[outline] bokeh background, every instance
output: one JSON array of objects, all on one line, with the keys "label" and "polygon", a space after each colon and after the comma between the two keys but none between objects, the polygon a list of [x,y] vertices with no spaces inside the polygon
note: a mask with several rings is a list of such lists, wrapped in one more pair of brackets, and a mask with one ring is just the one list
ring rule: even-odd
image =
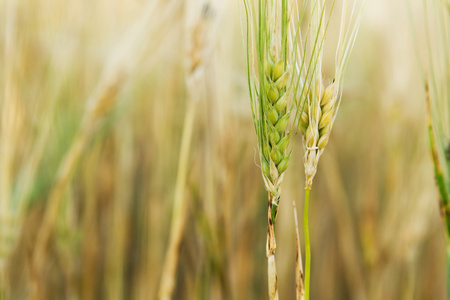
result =
[{"label": "bokeh background", "polygon": [[[181,149],[186,155],[186,177],[182,197],[186,202],[186,224],[182,233],[173,299],[267,299],[267,262],[265,256],[267,221],[267,197],[260,172],[250,108],[242,31],[245,25],[242,1],[200,1],[164,0],[30,0],[26,1],[0,0],[0,78],[0,196],[2,295],[3,299],[30,299],[39,294],[42,299],[156,299],[169,240]],[[319,165],[310,201],[310,224],[312,240],[312,275],[311,294],[313,299],[446,299],[445,241],[427,141],[424,82],[417,53],[424,47],[423,28],[425,14],[422,1],[367,0],[359,33],[346,74],[343,99],[330,141]],[[303,146],[297,136],[290,165],[283,184],[283,195],[276,229],[278,278],[281,299],[295,299],[295,227],[292,201],[296,202],[299,218],[303,215],[304,170],[302,162]],[[36,240],[49,204],[48,198],[60,184],[61,166],[74,144],[87,131],[86,137],[62,191],[51,236],[40,258],[44,263],[37,269],[33,261],[36,251]],[[341,1],[337,1],[325,47],[324,74],[333,74],[335,44]],[[193,125],[188,153],[181,144],[187,123]],[[200,17],[207,15],[207,22],[201,26],[195,26]],[[300,220],[300,237],[304,239]]]}]

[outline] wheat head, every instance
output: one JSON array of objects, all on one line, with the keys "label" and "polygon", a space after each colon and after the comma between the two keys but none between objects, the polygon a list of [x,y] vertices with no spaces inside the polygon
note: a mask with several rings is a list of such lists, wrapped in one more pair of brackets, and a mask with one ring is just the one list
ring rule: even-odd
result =
[{"label": "wheat head", "polygon": [[[316,67],[312,80],[308,83],[311,87],[308,91],[304,105],[299,107],[301,114],[299,122],[299,129],[302,134],[304,147],[305,151],[304,158],[306,189],[311,189],[321,155],[322,155],[329,140],[334,121],[339,108],[343,87],[344,75],[350,54],[353,48],[359,28],[361,9],[353,21],[356,2],[353,6],[350,16],[350,22],[354,26],[347,26],[347,9],[348,1],[344,1],[341,18],[341,24],[338,44],[335,61],[335,76],[331,83],[325,87],[322,72],[323,45],[329,21],[326,17],[325,10],[327,1],[322,0],[317,2],[317,8],[313,8],[312,15],[314,15],[313,25],[311,27],[311,36],[317,36],[314,47],[318,46],[318,51],[310,56]],[[333,0],[330,15],[334,6]]]},{"label": "wheat head", "polygon": [[335,110],[336,98],[336,93],[335,83],[330,84],[325,90],[321,78],[316,86],[317,88],[315,93],[310,92],[307,99],[308,103],[308,107],[303,112],[300,121],[300,128],[304,137],[305,151],[304,163],[305,165],[306,188],[311,188],[314,176],[315,176],[319,159],[322,154],[329,139],[332,126],[332,122]]},{"label": "wheat head", "polygon": [[280,185],[283,178],[282,176],[286,170],[288,165],[290,156],[285,152],[289,143],[289,136],[286,131],[290,116],[290,112],[286,109],[288,104],[289,94],[286,88],[290,75],[289,71],[286,70],[284,61],[279,56],[279,54],[274,51],[268,55],[266,60],[264,72],[264,86],[263,109],[265,125],[267,132],[263,137],[261,162],[264,181],[269,192],[275,197],[279,196]]}]

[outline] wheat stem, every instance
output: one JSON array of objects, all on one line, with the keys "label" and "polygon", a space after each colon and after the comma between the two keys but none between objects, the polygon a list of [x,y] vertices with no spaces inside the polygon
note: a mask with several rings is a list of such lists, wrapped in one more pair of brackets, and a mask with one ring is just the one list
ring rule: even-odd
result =
[{"label": "wheat stem", "polygon": [[159,293],[159,299],[163,300],[167,300],[171,299],[175,284],[175,275],[179,257],[179,250],[185,225],[185,221],[187,214],[187,203],[185,195],[186,177],[187,177],[189,152],[191,145],[193,128],[197,101],[190,101],[188,109],[186,113],[179,156],[178,172],[175,190],[175,198],[173,206],[173,211],[170,238],[169,245],[162,274],[162,278]]},{"label": "wheat stem", "polygon": [[305,242],[305,254],[306,258],[305,269],[305,300],[309,300],[310,288],[310,275],[311,257],[310,242],[309,233],[308,214],[309,200],[310,188],[306,188],[305,191],[304,215],[304,220]]},{"label": "wheat stem", "polygon": [[275,198],[270,192],[268,199],[269,200],[268,207],[268,229],[266,249],[266,253],[268,261],[268,275],[269,297],[270,300],[278,300],[278,291],[277,278],[275,258],[274,253],[275,253],[276,243],[274,229],[274,218],[273,220],[274,215],[273,210],[274,212],[274,204],[278,203],[279,199],[275,199]]},{"label": "wheat stem", "polygon": [[187,72],[186,80],[187,86],[187,107],[182,136],[176,185],[169,244],[162,273],[158,297],[162,300],[171,300],[176,280],[176,273],[179,257],[179,250],[181,243],[188,213],[188,205],[186,197],[186,182],[189,164],[189,154],[192,142],[193,130],[198,103],[204,96],[200,89],[206,77],[205,68],[208,63],[208,56],[211,56],[215,40],[213,38],[216,26],[219,18],[213,14],[217,11],[212,1],[207,1],[198,6],[199,2],[192,1],[186,8],[187,21],[190,13],[197,15],[191,28],[188,21],[186,34],[188,37],[188,42],[186,47],[188,55]]},{"label": "wheat stem", "polygon": [[36,244],[33,256],[33,262],[35,270],[41,270],[46,249],[52,233],[58,214],[59,209],[63,195],[74,171],[77,163],[90,136],[91,131],[88,131],[79,133],[68,153],[66,155],[58,171],[57,181],[49,197],[43,219],[36,238]]}]

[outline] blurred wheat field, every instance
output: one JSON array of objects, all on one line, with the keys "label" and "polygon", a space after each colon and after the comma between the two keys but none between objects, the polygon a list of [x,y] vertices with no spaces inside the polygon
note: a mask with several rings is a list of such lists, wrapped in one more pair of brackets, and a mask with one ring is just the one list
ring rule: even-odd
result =
[{"label": "blurred wheat field", "polygon": [[[170,235],[183,132],[189,122],[193,128],[186,158],[185,186],[179,193],[186,206],[186,222],[180,241],[173,299],[267,299],[267,270],[264,247],[266,240],[267,196],[257,163],[256,140],[250,109],[242,31],[244,27],[242,1],[122,0],[105,1],[1,0],[0,5],[1,90],[0,97],[0,258],[2,299],[157,299]],[[414,46],[422,44],[423,31],[413,32],[413,25],[420,29],[424,15],[421,0],[408,1],[368,0],[363,14],[360,31],[348,66],[341,109],[327,150],[320,165],[310,203],[310,223],[313,255],[311,294],[313,299],[446,299],[445,239],[440,217],[432,164],[427,145],[425,94]],[[286,177],[276,230],[279,289],[281,299],[295,299],[295,232],[292,201],[296,201],[299,217],[302,213],[304,180],[301,143],[298,137]],[[332,77],[334,53],[324,53],[324,74]],[[336,43],[337,18],[331,20],[326,43]],[[198,16],[206,16],[206,26],[196,27]]]}]

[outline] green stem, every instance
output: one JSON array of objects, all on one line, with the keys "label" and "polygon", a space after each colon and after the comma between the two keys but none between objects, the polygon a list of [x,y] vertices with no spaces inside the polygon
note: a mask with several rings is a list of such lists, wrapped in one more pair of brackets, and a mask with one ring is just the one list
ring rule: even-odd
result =
[{"label": "green stem", "polygon": [[305,241],[305,252],[306,256],[305,275],[305,300],[309,300],[309,296],[310,290],[309,288],[310,284],[310,273],[311,257],[310,244],[309,233],[308,216],[309,196],[310,192],[310,188],[306,188],[305,191],[304,217],[304,221]]}]

